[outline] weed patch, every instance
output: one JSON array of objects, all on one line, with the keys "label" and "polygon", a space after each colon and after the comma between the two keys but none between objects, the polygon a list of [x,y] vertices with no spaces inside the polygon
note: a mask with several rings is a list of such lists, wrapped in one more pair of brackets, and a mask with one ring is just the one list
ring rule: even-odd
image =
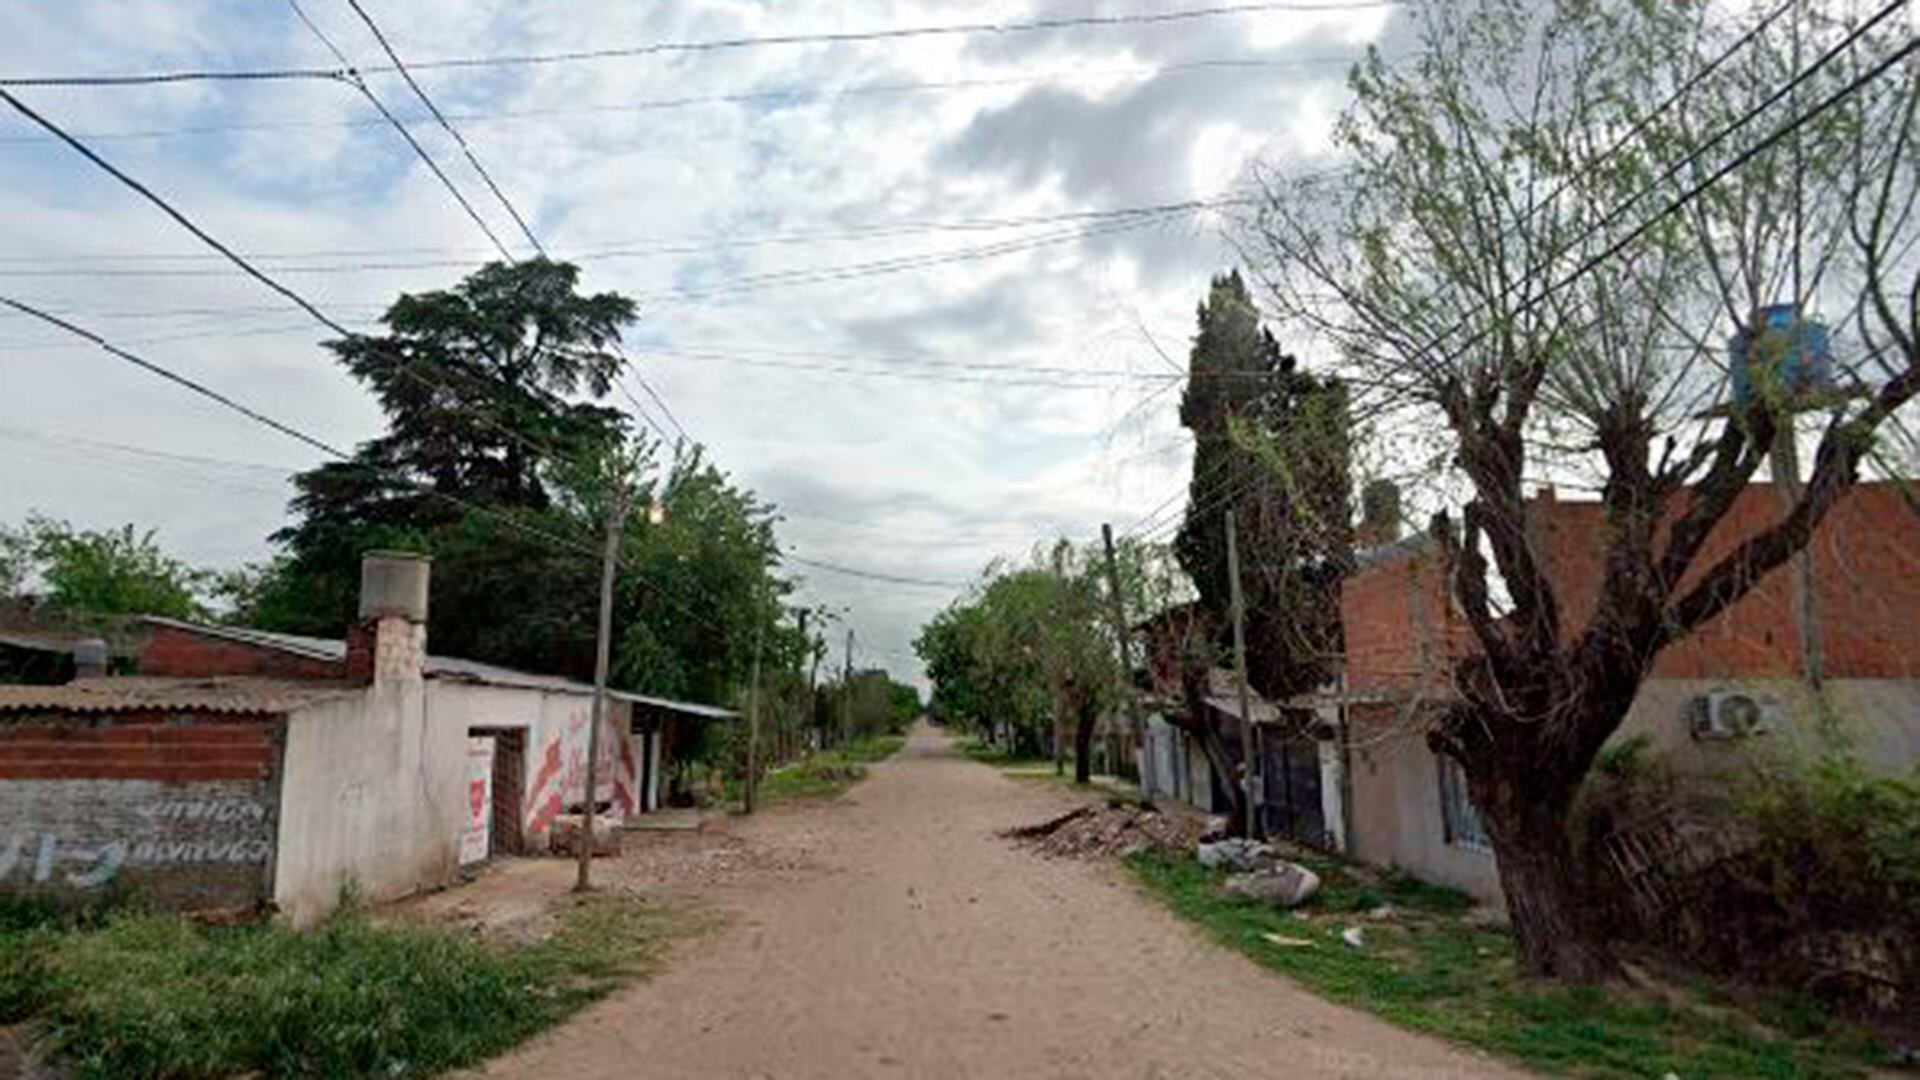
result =
[{"label": "weed patch", "polygon": [[[179,917],[128,913],[110,916],[96,929],[37,929],[0,936],[0,972],[0,1005],[36,1018],[47,1047],[78,1077],[221,1077],[251,1072],[271,1077],[422,1076],[483,1060],[572,1015],[580,1006],[649,971],[676,925],[663,910],[612,897],[593,897],[567,909],[557,932],[541,942],[496,945],[441,926],[378,921],[351,910],[304,934],[279,926],[203,928]],[[38,988],[21,998],[4,974],[12,964],[22,965]]]},{"label": "weed patch", "polygon": [[[810,754],[795,763],[769,773],[761,783],[760,796],[765,801],[831,797],[839,794],[866,775],[865,765],[890,757],[904,745],[905,737],[884,735],[855,741],[828,750]],[[730,784],[729,797],[737,797],[738,793]]]},{"label": "weed patch", "polygon": [[[1467,923],[1465,896],[1407,878],[1362,876],[1331,859],[1302,859],[1322,878],[1323,889],[1308,908],[1293,914],[1222,892],[1223,873],[1205,869],[1184,854],[1145,852],[1126,861],[1142,888],[1222,943],[1330,998],[1374,1013],[1399,1025],[1435,1034],[1558,1075],[1617,1080],[1674,1074],[1686,1080],[1711,1077],[1834,1078],[1863,1076],[1879,1054],[1868,1041],[1802,1003],[1788,1030],[1768,1030],[1722,1007],[1696,1007],[1625,991],[1549,986],[1526,982],[1516,974],[1510,940],[1503,932]],[[1340,936],[1349,926],[1363,926],[1364,946],[1354,950]],[[1392,906],[1392,917],[1369,917],[1384,904]]]}]

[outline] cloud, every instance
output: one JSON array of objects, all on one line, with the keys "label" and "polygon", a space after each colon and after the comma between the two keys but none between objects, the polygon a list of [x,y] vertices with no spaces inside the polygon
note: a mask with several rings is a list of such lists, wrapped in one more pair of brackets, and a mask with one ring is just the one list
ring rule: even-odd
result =
[{"label": "cloud", "polygon": [[[1318,154],[1342,69],[1295,61],[1353,50],[1380,32],[1379,18],[1259,16],[1101,30],[739,50],[514,68],[422,70],[422,81],[557,256],[580,255],[587,286],[649,298],[634,338],[647,379],[719,461],[789,514],[780,535],[807,557],[916,577],[965,581],[990,560],[1061,532],[1092,540],[1101,521],[1133,521],[1181,484],[1185,453],[1154,342],[1180,359],[1206,279],[1230,259],[1211,216],[1183,215],[1123,230],[1099,219],[982,225],[1208,197],[1232,184],[1247,153]],[[463,266],[376,269],[371,263],[487,257],[488,243],[400,139],[345,87],[247,84],[127,92],[35,91],[28,99],[108,153],[240,250],[263,257],[330,313],[368,321],[397,293],[451,285]],[[343,447],[381,430],[371,399],[316,344],[326,333],[256,283],[225,270],[175,224],[12,117],[0,120],[1,291],[46,302],[116,339]],[[259,471],[177,464],[15,436],[0,452],[0,522],[36,509],[94,526],[139,521],[194,561],[229,566],[267,555],[266,536],[284,522],[284,485]],[[553,5],[451,0],[370,7],[401,54],[414,60],[788,32],[938,24],[976,17],[924,0],[819,7],[801,15],[741,0]],[[319,455],[48,330],[0,316],[0,426],[292,468],[313,466]],[[127,70],[330,63],[325,50],[287,9],[192,0],[163,6],[78,0],[0,8],[0,70]],[[805,598],[849,607],[864,648],[904,676],[916,628],[952,595],[806,571]],[[1128,372],[1096,391],[928,379],[928,359]],[[859,376],[648,353],[643,344],[744,355],[835,354],[916,377]],[[417,122],[412,129],[503,239],[514,229],[443,133]],[[359,64],[380,50],[344,5],[307,4],[322,29]],[[1003,20],[1083,14],[1085,0],[995,6]],[[372,87],[410,121],[421,113],[404,84],[381,75]],[[797,91],[781,102],[738,98],[767,91]]]}]

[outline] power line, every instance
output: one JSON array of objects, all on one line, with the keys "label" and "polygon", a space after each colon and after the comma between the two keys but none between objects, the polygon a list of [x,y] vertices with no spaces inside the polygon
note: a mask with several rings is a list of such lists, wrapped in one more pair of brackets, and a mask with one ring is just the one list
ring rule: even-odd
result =
[{"label": "power line", "polygon": [[[1256,202],[1247,198],[1217,198],[996,218],[952,219],[903,219],[897,222],[850,226],[837,230],[805,230],[732,236],[631,238],[567,252],[568,261],[582,262],[664,255],[700,254],[752,246],[813,245],[831,241],[886,240],[922,233],[987,232],[1073,222],[1095,222],[1210,210]],[[452,258],[397,260],[396,256],[461,252],[469,249],[436,246],[386,249],[343,249],[252,253],[251,258],[281,274],[363,273],[367,271],[462,268],[472,266],[473,258]],[[212,272],[172,267],[143,270],[71,266],[42,256],[0,254],[0,264],[26,265],[31,271],[0,269],[0,274],[15,276],[120,276],[187,277],[210,276]],[[75,256],[75,260],[115,263],[223,261],[222,255],[199,252],[173,253],[97,253]],[[282,263],[321,258],[372,260],[303,265]]]},{"label": "power line", "polygon": [[967,584],[862,570],[833,563],[801,557],[790,552],[784,552],[782,558],[788,562],[841,575],[891,584],[942,589],[965,589]]},{"label": "power line", "polygon": [[[1025,74],[954,79],[856,84],[835,89],[798,88],[697,95],[601,104],[447,113],[447,119],[461,124],[547,120],[558,117],[633,114],[720,105],[806,104],[863,97],[946,92],[1056,82],[1092,76],[1130,76],[1146,79],[1212,71],[1280,70],[1354,63],[1355,56],[1330,55],[1311,57],[1243,58],[1208,58],[1148,66],[1080,66]],[[83,132],[82,137],[98,140],[154,140],[257,131],[308,130],[347,130],[383,126],[384,120],[344,119],[340,120],[268,120],[205,124],[170,128]],[[0,136],[0,144],[42,142],[43,135]],[[343,57],[340,75],[344,82],[352,66]],[[403,117],[408,122],[422,122],[430,117]]]},{"label": "power line", "polygon": [[[975,22],[868,30],[785,34],[650,43],[597,49],[417,60],[410,65],[413,70],[457,69],[532,66],[779,46],[856,43],[977,35],[1004,36],[1075,29],[1162,25],[1205,19],[1269,13],[1350,13],[1401,6],[1402,0],[1327,0],[1323,2],[1264,2],[1181,9],[1169,11],[1078,16],[1011,22]],[[186,71],[131,74],[19,77],[0,79],[0,86],[114,87],[202,81],[260,81],[335,78],[342,72],[319,69],[271,69],[244,71]],[[361,74],[400,73],[398,64],[391,66],[371,66],[358,69]]]},{"label": "power line", "polygon": [[597,559],[600,553],[593,548],[527,525],[511,517],[416,481],[393,469],[358,461],[342,450],[319,438],[264,413],[173,369],[117,346],[93,331],[34,307],[0,295],[0,303],[89,341],[116,358],[184,388],[254,422],[320,451],[331,458],[348,462],[367,471],[392,477],[402,486],[451,502],[466,510],[494,517],[536,538],[570,548]]},{"label": "power line", "polygon": [[[1683,209],[1726,177],[1823,113],[1851,96],[1920,49],[1920,38],[1909,38],[1907,45],[1865,71],[1803,113],[1799,113],[1729,160],[1616,240],[1537,292],[1523,297],[1511,317],[1523,315],[1567,286],[1591,274],[1608,259],[1614,258],[1653,227]],[[1597,223],[1561,250],[1566,251],[1602,230],[1648,193],[1697,162],[1706,152],[1753,121],[1851,46],[1878,23],[1907,4],[1908,0],[1893,0],[1786,83],[1693,150],[1615,209],[1609,209]],[[1450,360],[1487,337],[1493,327],[1483,327],[1451,354]],[[1439,349],[1443,339],[1467,324],[1463,318],[1434,338],[1422,352]]]},{"label": "power line", "polygon": [[435,160],[416,139],[409,130],[371,89],[345,54],[327,34],[310,18],[297,0],[286,1],[302,23],[342,65],[344,70],[341,80],[357,91],[376,111],[385,123],[397,131],[418,159],[424,163],[433,175],[502,255],[511,259],[510,252]]},{"label": "power line", "polygon": [[546,252],[520,212],[497,184],[461,134],[447,119],[406,67],[378,25],[372,18],[359,0],[347,0],[348,4],[371,32],[399,74],[438,124],[454,141],[475,171],[516,224],[535,251],[544,256]]},{"label": "power line", "polygon": [[253,70],[194,70],[116,75],[93,75],[0,77],[0,87],[30,88],[34,87],[105,88],[144,86],[198,82],[271,82],[294,81],[339,81],[347,73],[338,69],[257,69]]},{"label": "power line", "polygon": [[658,355],[717,361],[740,365],[827,375],[839,375],[949,384],[1027,388],[1046,388],[1083,391],[1112,391],[1119,387],[1112,381],[1076,381],[1064,378],[973,375],[928,371],[903,370],[761,359],[731,354],[686,352],[672,350],[650,349],[645,351]]},{"label": "power line", "polygon": [[[204,244],[225,256],[227,260],[249,276],[290,301],[319,323],[348,341],[371,340],[341,324],[302,295],[272,277],[203,229],[165,199],[47,119],[31,109],[4,88],[0,88],[0,98],[45,129],[53,133],[82,156],[151,203]],[[495,421],[482,410],[474,414],[480,422],[530,449],[556,457],[552,449],[534,442],[521,433]],[[444,381],[422,375],[415,370],[419,360],[400,357],[397,372],[423,386],[442,391],[452,390]]]},{"label": "power line", "polygon": [[117,346],[95,333],[61,317],[7,296],[0,295],[0,304],[86,340],[115,357],[183,387],[278,432],[334,457],[346,457],[344,453],[331,445],[249,407],[193,379]]},{"label": "power line", "polygon": [[855,43],[937,37],[985,35],[1000,36],[1088,28],[1157,25],[1212,18],[1268,13],[1356,12],[1400,6],[1403,0],[1330,0],[1326,2],[1265,2],[1190,8],[1163,12],[1081,16],[1010,22],[977,22],[872,30],[751,36],[693,41],[664,42],[598,49],[415,61],[415,70],[538,65],[628,58],[675,53],[693,53],[776,46]]}]

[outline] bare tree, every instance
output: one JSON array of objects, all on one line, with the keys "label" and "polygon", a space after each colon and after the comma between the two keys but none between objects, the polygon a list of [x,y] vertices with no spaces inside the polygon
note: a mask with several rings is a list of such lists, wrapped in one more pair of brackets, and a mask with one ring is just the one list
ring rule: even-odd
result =
[{"label": "bare tree", "polygon": [[[1832,4],[1784,4],[1741,16],[1709,4],[1566,0],[1542,8],[1510,0],[1428,0],[1404,10],[1417,48],[1394,65],[1373,54],[1352,76],[1356,99],[1337,129],[1351,168],[1309,180],[1264,175],[1262,206],[1243,234],[1279,320],[1337,351],[1360,406],[1445,435],[1452,456],[1443,494],[1461,510],[1434,528],[1476,648],[1454,670],[1455,693],[1425,728],[1430,746],[1460,763],[1494,846],[1524,971],[1576,981],[1606,977],[1616,966],[1605,941],[1583,918],[1567,820],[1583,779],[1662,650],[1712,619],[1802,549],[1919,388],[1920,276],[1916,276],[1915,46],[1896,3],[1851,17]],[[1529,535],[1524,478],[1587,476],[1605,507],[1604,580],[1590,609],[1572,610]],[[1751,534],[1708,541],[1767,457],[1804,439],[1814,446],[1811,470],[1775,522]],[[1796,320],[1819,313],[1834,330],[1835,379],[1809,385],[1804,320],[1773,331],[1755,323],[1758,310],[1784,302]],[[1725,343],[1744,331],[1736,365]]]}]

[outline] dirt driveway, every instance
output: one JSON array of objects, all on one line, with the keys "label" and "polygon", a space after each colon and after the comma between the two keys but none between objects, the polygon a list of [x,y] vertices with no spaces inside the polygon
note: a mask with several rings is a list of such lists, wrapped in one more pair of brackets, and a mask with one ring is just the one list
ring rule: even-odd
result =
[{"label": "dirt driveway", "polygon": [[[728,825],[719,869],[702,891],[731,916],[727,929],[685,947],[661,976],[618,995],[475,1075],[554,1078],[988,1078],[1385,1077],[1431,1080],[1522,1075],[1488,1060],[1323,1001],[1211,942],[1137,894],[1115,868],[1039,858],[992,835],[1071,805],[1064,791],[1012,778],[949,753],[943,736],[923,729],[865,782],[834,804],[784,809]],[[641,837],[613,875],[643,874],[654,837]]]}]

